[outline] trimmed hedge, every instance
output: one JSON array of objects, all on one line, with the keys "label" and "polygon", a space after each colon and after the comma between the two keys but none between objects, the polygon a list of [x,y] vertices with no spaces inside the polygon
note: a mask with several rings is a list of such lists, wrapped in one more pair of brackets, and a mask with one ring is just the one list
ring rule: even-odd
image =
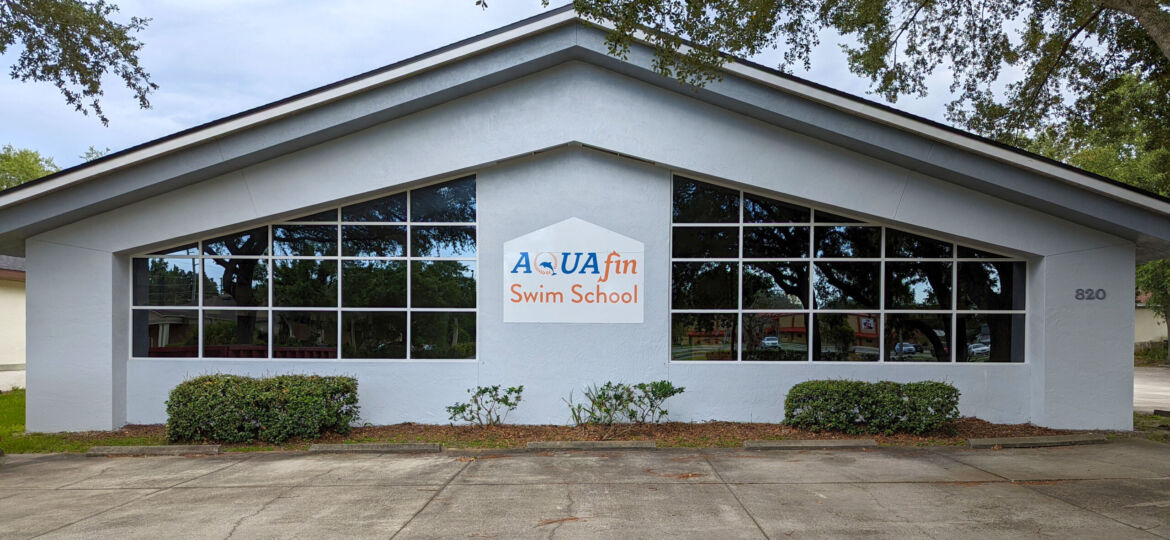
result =
[{"label": "trimmed hedge", "polygon": [[214,374],[195,378],[181,383],[172,390],[166,403],[168,419],[166,424],[168,441],[214,441],[228,443],[246,443],[258,440],[270,443],[280,443],[292,438],[311,439],[320,437],[325,432],[347,433],[358,418],[357,380],[351,377],[304,375],[286,375],[267,378],[256,378],[232,375]]},{"label": "trimmed hedge", "polygon": [[785,400],[785,424],[813,431],[835,430],[853,434],[906,432],[920,435],[949,429],[958,416],[959,391],[951,384],[929,381],[909,383],[898,383],[886,381],[874,383],[845,380],[815,380],[801,383],[792,387]]}]

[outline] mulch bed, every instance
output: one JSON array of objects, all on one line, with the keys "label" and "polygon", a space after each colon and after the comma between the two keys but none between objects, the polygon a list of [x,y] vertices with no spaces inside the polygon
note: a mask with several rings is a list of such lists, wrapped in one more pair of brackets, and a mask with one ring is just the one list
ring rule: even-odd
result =
[{"label": "mulch bed", "polygon": [[[745,440],[804,439],[841,439],[874,438],[880,444],[905,446],[928,445],[962,445],[970,438],[1033,436],[1066,434],[1074,431],[1052,429],[1026,424],[995,424],[975,418],[961,418],[955,424],[954,434],[943,433],[921,436],[907,434],[885,435],[850,435],[838,432],[814,432],[791,428],[780,424],[760,423],[715,422],[693,423],[669,422],[658,424],[602,426],[509,425],[489,427],[417,424],[411,423],[381,426],[356,427],[347,435],[329,434],[314,442],[329,443],[354,442],[421,442],[440,443],[452,448],[522,448],[530,441],[603,440],[656,440],[659,447],[741,447]],[[129,425],[117,432],[90,432],[71,434],[70,439],[84,441],[115,436],[165,438],[165,427],[161,425]],[[295,448],[307,445],[308,441],[289,441],[280,448]],[[226,446],[263,446],[259,441],[251,445],[230,445]]]}]

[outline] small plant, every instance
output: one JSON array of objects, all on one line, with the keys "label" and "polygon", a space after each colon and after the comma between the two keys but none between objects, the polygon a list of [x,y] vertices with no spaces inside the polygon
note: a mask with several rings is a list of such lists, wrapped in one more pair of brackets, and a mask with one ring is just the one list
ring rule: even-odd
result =
[{"label": "small plant", "polygon": [[468,390],[472,395],[470,401],[466,403],[457,403],[446,408],[452,422],[459,421],[464,421],[481,426],[500,425],[510,412],[516,408],[522,399],[523,385],[516,387],[509,387],[501,392],[501,385],[496,385],[487,387],[478,387],[474,390]]},{"label": "small plant", "polygon": [[675,387],[670,381],[662,380],[648,383],[638,383],[633,387],[636,392],[630,416],[631,420],[640,423],[659,423],[669,412],[661,407],[666,399],[684,392],[685,387]]}]

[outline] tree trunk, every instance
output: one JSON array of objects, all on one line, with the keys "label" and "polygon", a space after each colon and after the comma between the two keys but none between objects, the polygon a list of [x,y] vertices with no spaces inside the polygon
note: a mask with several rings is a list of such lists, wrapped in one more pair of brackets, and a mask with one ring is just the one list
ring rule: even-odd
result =
[{"label": "tree trunk", "polygon": [[1170,59],[1170,13],[1162,9],[1157,0],[1102,0],[1095,3],[1101,7],[1121,12],[1134,17],[1160,49],[1165,57]]}]

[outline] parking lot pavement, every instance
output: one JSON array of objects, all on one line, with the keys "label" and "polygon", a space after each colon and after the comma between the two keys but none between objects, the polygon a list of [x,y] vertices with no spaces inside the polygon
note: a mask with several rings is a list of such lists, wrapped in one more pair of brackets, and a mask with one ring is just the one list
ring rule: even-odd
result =
[{"label": "parking lot pavement", "polygon": [[1170,367],[1135,367],[1134,380],[1134,406],[1136,412],[1152,413],[1154,409],[1170,410]]},{"label": "parking lot pavement", "polygon": [[803,451],[686,450],[400,455],[231,454],[211,457],[90,458],[73,455],[11,455],[0,469],[0,538],[288,538],[299,537],[458,538],[600,537],[747,538],[829,537],[858,535],[907,538],[1017,538],[1021,537],[1170,538],[1170,446],[1126,438],[1104,445],[1038,449],[999,450],[884,448],[875,450]]}]

